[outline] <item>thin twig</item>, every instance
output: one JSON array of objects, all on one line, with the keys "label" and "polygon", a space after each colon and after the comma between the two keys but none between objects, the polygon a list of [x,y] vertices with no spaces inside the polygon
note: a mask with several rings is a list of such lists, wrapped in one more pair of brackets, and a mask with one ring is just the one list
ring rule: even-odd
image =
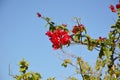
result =
[{"label": "thin twig", "polygon": [[9,73],[7,74],[13,77],[14,75],[11,74],[11,67],[9,63],[8,69]]}]

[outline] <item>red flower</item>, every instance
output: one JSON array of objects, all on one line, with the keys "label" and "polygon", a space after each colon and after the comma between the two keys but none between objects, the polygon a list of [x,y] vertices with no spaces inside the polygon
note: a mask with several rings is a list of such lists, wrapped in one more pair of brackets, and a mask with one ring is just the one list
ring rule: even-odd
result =
[{"label": "red flower", "polygon": [[60,48],[60,38],[56,36],[52,37],[50,39],[51,43],[52,41],[53,47],[55,50],[59,48]]},{"label": "red flower", "polygon": [[64,45],[71,43],[70,42],[71,37],[68,35],[64,35],[62,39],[61,37],[61,43]]},{"label": "red flower", "polygon": [[120,3],[118,4],[116,4],[116,8],[119,9],[120,9]]},{"label": "red flower", "polygon": [[54,35],[54,36],[50,38],[50,40],[53,44],[57,45],[55,44],[59,44],[60,40],[60,38],[58,36]]},{"label": "red flower", "polygon": [[42,15],[38,12],[37,15],[39,19]]},{"label": "red flower", "polygon": [[106,40],[108,38],[102,37],[98,37],[100,38],[96,40],[99,42],[101,42]]},{"label": "red flower", "polygon": [[53,45],[53,49],[56,50],[60,48],[60,45],[56,44],[58,45]]},{"label": "red flower", "polygon": [[62,45],[66,45],[70,43],[70,39],[72,38],[68,35],[68,32],[61,29],[56,29],[56,30],[52,32],[53,31],[47,31],[46,34],[50,39],[49,39],[52,43],[52,45],[55,50],[63,47],[62,46]]},{"label": "red flower", "polygon": [[116,11],[113,5],[109,5],[111,6],[108,8],[110,8],[112,12],[116,12]]},{"label": "red flower", "polygon": [[83,32],[84,28],[85,30],[84,25],[81,24],[77,26],[76,25],[74,26],[72,31],[75,35],[77,32]]},{"label": "red flower", "polygon": [[60,29],[56,29],[54,32],[54,34],[55,34],[59,37],[61,37],[63,32],[64,31]]},{"label": "red flower", "polygon": [[52,37],[53,33],[52,31],[47,31],[46,34],[48,37]]},{"label": "red flower", "polygon": [[72,32],[75,34],[79,31],[79,28],[75,25],[73,28]]}]

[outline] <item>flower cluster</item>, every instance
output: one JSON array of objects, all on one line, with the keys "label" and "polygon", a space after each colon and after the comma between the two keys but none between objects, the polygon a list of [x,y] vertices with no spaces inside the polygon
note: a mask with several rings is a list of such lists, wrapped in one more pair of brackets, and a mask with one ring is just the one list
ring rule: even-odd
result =
[{"label": "flower cluster", "polygon": [[99,39],[97,39],[97,42],[102,42],[106,40],[108,38],[104,37],[99,37]]},{"label": "flower cluster", "polygon": [[118,9],[120,9],[120,3],[118,4],[116,4],[116,10],[115,7],[113,5],[109,5],[111,6],[108,8],[110,8],[112,12],[117,12]]},{"label": "flower cluster", "polygon": [[84,31],[85,29],[84,25],[82,24],[81,24],[77,26],[76,25],[74,26],[72,32],[75,34],[79,32],[80,33]]},{"label": "flower cluster", "polygon": [[63,47],[61,46],[64,45],[70,44],[70,40],[71,38],[68,33],[69,32],[61,29],[57,29],[53,31],[47,31],[46,34],[49,38],[49,39],[52,43],[53,45],[53,47],[55,50]]}]

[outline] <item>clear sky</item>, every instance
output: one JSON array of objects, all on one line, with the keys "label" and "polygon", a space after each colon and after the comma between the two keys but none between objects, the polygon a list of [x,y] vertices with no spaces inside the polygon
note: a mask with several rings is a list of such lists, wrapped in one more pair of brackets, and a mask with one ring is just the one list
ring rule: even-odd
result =
[{"label": "clear sky", "polygon": [[[57,80],[62,80],[67,76],[71,75],[74,73],[74,69],[72,69],[72,67],[64,69],[61,65],[62,61],[58,59],[59,58],[55,55],[58,53],[62,53],[58,50],[59,51],[54,51],[51,46],[51,44],[47,36],[45,36],[45,32],[49,29],[44,27],[45,23],[46,22],[42,20],[38,18],[37,19],[36,13],[39,12],[44,16],[46,16],[51,17],[53,21],[54,21],[58,24],[62,24],[63,23],[67,24],[69,28],[73,28],[71,27],[76,24],[71,20],[74,17],[79,17],[83,20],[80,22],[85,25],[87,29],[89,34],[94,38],[98,38],[100,36],[107,37],[107,33],[110,31],[110,27],[114,22],[114,18],[116,21],[116,15],[109,10],[109,5],[117,3],[117,0],[65,0],[0,0],[0,62],[0,80],[13,80],[13,78],[7,74],[9,73],[8,67],[10,63],[11,67],[11,71],[13,75],[17,74],[19,73],[18,62],[23,58],[25,58],[29,63],[30,61],[30,66],[29,71],[31,71],[40,72],[43,78],[43,80],[46,80],[47,77],[55,76]],[[72,46],[72,47],[68,49],[69,52],[83,57],[85,61],[87,61],[91,63],[91,65],[95,63],[94,62],[98,53],[97,54],[94,50],[92,54],[92,52],[88,51],[83,47],[75,45]]]}]

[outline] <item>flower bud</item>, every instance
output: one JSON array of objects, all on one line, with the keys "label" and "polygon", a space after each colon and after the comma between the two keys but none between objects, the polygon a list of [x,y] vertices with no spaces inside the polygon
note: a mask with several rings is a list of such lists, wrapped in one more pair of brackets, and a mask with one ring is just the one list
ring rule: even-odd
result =
[{"label": "flower bud", "polygon": [[39,19],[42,15],[38,12],[37,15]]},{"label": "flower bud", "polygon": [[116,4],[116,8],[119,9],[120,9],[120,3],[118,4]]}]

